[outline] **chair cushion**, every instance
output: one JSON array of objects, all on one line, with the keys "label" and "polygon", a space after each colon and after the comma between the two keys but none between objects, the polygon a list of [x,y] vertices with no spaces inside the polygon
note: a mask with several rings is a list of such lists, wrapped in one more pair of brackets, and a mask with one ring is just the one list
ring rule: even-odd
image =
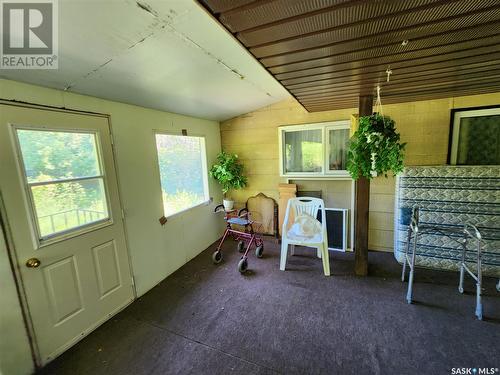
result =
[{"label": "chair cushion", "polygon": [[322,234],[318,234],[312,237],[306,237],[294,234],[294,233],[287,232],[287,239],[293,242],[299,242],[303,244],[309,243],[314,244],[318,244],[323,242]]},{"label": "chair cushion", "polygon": [[296,217],[293,224],[287,233],[287,238],[297,241],[310,242],[322,242],[322,227],[320,222],[316,219],[310,216],[305,214],[301,214]]}]

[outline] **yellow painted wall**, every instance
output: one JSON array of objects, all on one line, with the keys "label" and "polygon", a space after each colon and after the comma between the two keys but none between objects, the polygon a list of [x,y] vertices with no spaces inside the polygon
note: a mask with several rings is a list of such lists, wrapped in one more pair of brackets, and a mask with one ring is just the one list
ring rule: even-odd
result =
[{"label": "yellow painted wall", "polygon": [[[220,124],[222,148],[226,151],[237,153],[246,167],[249,179],[248,188],[232,193],[236,201],[243,202],[250,196],[262,191],[262,192],[278,200],[278,183],[287,181],[279,177],[278,134],[277,127],[287,125],[340,120],[348,120],[351,114],[357,113],[357,108],[309,113],[293,99],[290,99],[226,121]],[[383,112],[395,120],[403,142],[408,142],[407,148],[406,165],[436,165],[445,164],[447,159],[450,116],[451,109],[500,104],[500,93],[403,103],[383,106]],[[393,246],[393,220],[395,179],[391,178],[377,177],[371,183],[370,210],[369,246],[373,250],[391,251]],[[328,181],[331,187],[326,189],[346,195],[344,191],[335,187],[336,181]],[[324,189],[325,182],[317,182],[318,189]],[[311,183],[307,182],[307,189],[311,188]]]}]

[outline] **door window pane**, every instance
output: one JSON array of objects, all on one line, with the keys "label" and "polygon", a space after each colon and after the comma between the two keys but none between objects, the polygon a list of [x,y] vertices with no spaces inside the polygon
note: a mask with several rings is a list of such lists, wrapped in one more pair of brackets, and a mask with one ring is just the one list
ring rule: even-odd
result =
[{"label": "door window pane", "polygon": [[284,156],[285,154],[284,167],[285,173],[294,172],[322,172],[323,157],[322,134],[322,129],[312,129],[314,130],[291,131],[284,131]]},{"label": "door window pane", "polygon": [[460,118],[456,165],[500,165],[500,115],[465,117]]},{"label": "door window pane", "polygon": [[35,130],[31,129],[16,129],[26,177],[26,182],[32,198],[33,207],[40,239],[44,239],[65,232],[108,219],[109,215],[104,183],[104,177],[100,166],[96,134],[84,132]]},{"label": "door window pane", "polygon": [[108,217],[104,187],[102,179],[99,178],[95,179],[39,185],[32,187],[32,191],[34,202],[39,224],[40,233],[42,237],[46,237],[54,233],[62,232],[74,228],[105,219]]},{"label": "door window pane", "polygon": [[330,129],[328,133],[329,133],[329,167],[328,167],[330,171],[337,170],[346,170],[347,154],[347,144],[349,140],[349,129]]},{"label": "door window pane", "polygon": [[160,174],[164,212],[164,216],[169,216],[202,203],[208,201],[207,174],[206,167],[204,139],[202,137],[182,136],[163,134],[156,134],[156,142]]},{"label": "door window pane", "polygon": [[74,178],[95,176],[100,174],[95,135],[91,133],[63,132],[57,131],[38,131],[19,129],[18,135],[28,182],[35,182]]}]

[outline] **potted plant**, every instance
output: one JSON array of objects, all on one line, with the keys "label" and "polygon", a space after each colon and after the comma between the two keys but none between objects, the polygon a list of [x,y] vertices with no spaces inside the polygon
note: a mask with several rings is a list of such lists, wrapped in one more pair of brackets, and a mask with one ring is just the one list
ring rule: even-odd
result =
[{"label": "potted plant", "polygon": [[387,177],[387,172],[392,171],[395,175],[401,172],[404,167],[404,150],[407,143],[400,143],[400,134],[396,132],[395,126],[395,122],[388,117],[375,113],[370,116],[364,116],[359,118],[359,127],[350,140],[348,153],[347,168],[352,178],[356,180],[361,177],[371,178],[383,174]]},{"label": "potted plant", "polygon": [[217,155],[217,161],[211,168],[209,172],[210,176],[212,177],[221,184],[224,197],[223,203],[226,211],[233,209],[234,205],[234,201],[229,198],[228,193],[231,190],[235,190],[243,188],[247,185],[247,178],[243,174],[244,166],[240,163],[236,154],[231,154],[223,151]]}]

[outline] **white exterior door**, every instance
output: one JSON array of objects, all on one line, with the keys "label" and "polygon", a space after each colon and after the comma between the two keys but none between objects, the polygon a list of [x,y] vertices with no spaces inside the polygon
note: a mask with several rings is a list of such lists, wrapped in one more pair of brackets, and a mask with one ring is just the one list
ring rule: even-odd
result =
[{"label": "white exterior door", "polygon": [[134,297],[133,285],[126,246],[109,125],[106,117],[4,104],[0,104],[0,189],[5,201],[5,208],[32,322],[39,358],[42,364],[51,360],[132,301]]}]

